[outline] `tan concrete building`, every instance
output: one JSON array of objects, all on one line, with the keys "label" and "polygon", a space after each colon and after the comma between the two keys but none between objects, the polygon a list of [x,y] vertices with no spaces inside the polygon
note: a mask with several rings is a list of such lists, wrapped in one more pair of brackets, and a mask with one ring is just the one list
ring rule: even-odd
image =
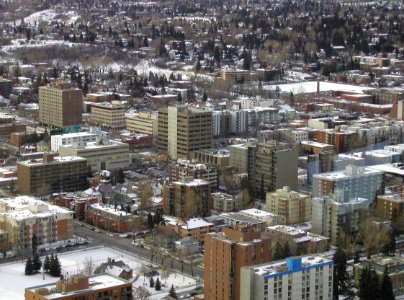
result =
[{"label": "tan concrete building", "polygon": [[7,248],[27,248],[32,246],[32,238],[35,233],[38,245],[69,239],[73,237],[73,212],[65,208],[54,205],[50,205],[45,202],[26,196],[17,196],[19,197],[0,200],[0,229],[7,232]]},{"label": "tan concrete building", "polygon": [[241,267],[254,265],[269,262],[270,257],[269,248],[270,244],[269,239],[262,237],[260,231],[255,231],[252,226],[242,226],[234,228],[224,228],[222,232],[218,233],[210,233],[205,236],[204,269],[204,300],[220,300],[224,299],[231,300],[245,299],[240,296],[240,287],[241,283],[240,272]]},{"label": "tan concrete building", "polygon": [[126,129],[132,132],[146,134],[150,134],[157,137],[158,129],[158,112],[140,112],[136,114],[127,114],[125,118],[126,118]]},{"label": "tan concrete building", "polygon": [[169,182],[182,181],[187,177],[191,177],[197,179],[197,178],[205,180],[209,182],[212,189],[216,189],[218,185],[218,171],[217,167],[208,164],[198,163],[191,161],[183,159],[179,159],[177,162],[169,164],[167,174],[168,172]]},{"label": "tan concrete building", "polygon": [[230,154],[228,150],[224,149],[200,149],[202,150],[193,151],[192,154],[192,158],[197,160],[202,163],[223,167],[229,166],[229,160]]},{"label": "tan concrete building", "polygon": [[63,145],[59,147],[59,154],[61,157],[70,156],[79,156],[87,159],[87,164],[91,167],[91,171],[111,170],[125,167],[129,165],[129,144],[113,141],[106,139],[101,139],[97,142],[89,142],[81,146],[72,144],[73,145]]},{"label": "tan concrete building", "polygon": [[164,216],[166,229],[170,229],[176,233],[180,239],[187,237],[190,237],[202,243],[204,242],[204,236],[210,232],[214,231],[214,224],[206,221],[201,218],[189,218],[184,221],[180,219],[176,218],[171,218]]},{"label": "tan concrete building", "polygon": [[404,193],[402,192],[400,193],[392,194],[378,195],[376,202],[376,216],[385,220],[391,220],[398,217],[402,215],[404,210]]},{"label": "tan concrete building", "polygon": [[179,105],[177,106],[170,106],[167,108],[160,109],[158,113],[158,147],[160,152],[167,153],[171,159],[184,158],[190,158],[191,152],[196,150],[212,148],[212,112]]},{"label": "tan concrete building", "polygon": [[54,283],[31,287],[25,289],[25,300],[58,300],[56,299],[65,300],[90,299],[113,299],[128,300],[133,299],[132,292],[132,283],[124,279],[107,274],[95,275],[88,277],[80,274],[68,276]]},{"label": "tan concrete building", "polygon": [[63,128],[64,132],[75,132],[79,131],[82,120],[82,115],[83,95],[81,90],[76,88],[70,83],[55,82],[48,86],[39,87],[39,119],[40,123],[53,127],[59,128]]},{"label": "tan concrete building", "polygon": [[281,188],[284,186],[289,186],[292,190],[297,187],[298,156],[297,149],[291,147],[287,144],[279,142],[274,140],[270,140],[265,143],[259,143],[256,145],[255,160],[255,173],[254,184],[256,193],[264,200],[266,196],[266,192],[271,192]]},{"label": "tan concrete building", "polygon": [[301,223],[311,221],[311,195],[297,192],[292,190],[287,185],[281,189],[279,189],[274,192],[270,192],[266,194],[266,207],[267,211],[284,216],[286,219],[286,225]]},{"label": "tan concrete building", "polygon": [[57,157],[53,154],[48,153],[44,154],[43,159],[34,159],[26,161],[17,162],[18,189],[21,194],[30,194],[42,196],[57,192],[77,191],[84,190],[87,186],[87,176],[88,170],[86,158],[69,156],[63,157]]},{"label": "tan concrete building", "polygon": [[404,294],[404,259],[397,257],[374,257],[374,258],[366,260],[354,265],[354,282],[356,287],[359,287],[360,280],[363,269],[367,267],[375,271],[379,282],[382,282],[383,274],[386,267],[387,271],[392,283],[393,287],[393,292],[396,297]]},{"label": "tan concrete building", "polygon": [[125,120],[125,107],[121,101],[112,101],[111,103],[107,102],[99,103],[95,103],[91,105],[91,123],[94,125],[100,126],[104,128],[115,129],[122,129],[126,127]]}]

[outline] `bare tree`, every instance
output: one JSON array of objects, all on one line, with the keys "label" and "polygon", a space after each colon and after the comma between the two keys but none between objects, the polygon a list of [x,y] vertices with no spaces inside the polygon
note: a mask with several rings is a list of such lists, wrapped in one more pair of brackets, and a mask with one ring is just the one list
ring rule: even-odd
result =
[{"label": "bare tree", "polygon": [[150,180],[143,180],[139,182],[138,186],[139,206],[139,214],[143,224],[144,221],[144,212],[149,209],[151,208],[152,204],[153,191]]},{"label": "bare tree", "polygon": [[140,286],[140,287],[134,289],[133,294],[133,299],[140,300],[146,300],[150,299],[151,293],[144,287]]},{"label": "bare tree", "polygon": [[366,257],[370,259],[372,255],[380,253],[382,248],[388,241],[390,236],[389,233],[389,228],[381,227],[370,219],[367,219],[359,224],[359,232],[357,236],[357,241],[363,241],[365,253]]},{"label": "bare tree", "polygon": [[172,270],[166,266],[163,265],[161,269],[161,278],[164,279],[166,285],[166,281],[168,277],[172,274]]},{"label": "bare tree", "polygon": [[89,276],[93,275],[93,274],[95,267],[94,263],[92,259],[92,257],[86,257],[83,263],[83,266],[82,271],[85,275]]}]

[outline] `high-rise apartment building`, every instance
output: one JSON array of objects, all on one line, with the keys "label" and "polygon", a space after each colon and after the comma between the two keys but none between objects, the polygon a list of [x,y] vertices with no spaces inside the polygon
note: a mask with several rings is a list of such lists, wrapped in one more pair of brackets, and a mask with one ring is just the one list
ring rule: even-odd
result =
[{"label": "high-rise apartment building", "polygon": [[401,193],[387,194],[377,196],[376,207],[376,216],[385,220],[391,220],[403,215],[404,209],[404,190]]},{"label": "high-rise apartment building", "polygon": [[281,189],[276,190],[275,192],[267,193],[266,198],[266,205],[267,211],[284,216],[286,220],[287,225],[300,223],[307,222],[311,220],[311,195],[297,192],[292,190],[287,185]]},{"label": "high-rise apartment building", "polygon": [[174,182],[168,185],[163,186],[163,210],[165,214],[182,218],[197,216],[207,216],[212,208],[211,189],[209,182],[201,179],[194,179],[191,177],[186,177],[181,181]]},{"label": "high-rise apartment building", "polygon": [[313,175],[313,197],[323,197],[335,193],[337,190],[344,193],[343,197],[347,200],[358,198],[365,198],[374,201],[378,193],[383,193],[384,189],[383,182],[383,172],[373,169],[364,167],[360,167],[353,165],[348,165],[344,171],[338,171]]},{"label": "high-rise apartment building", "polygon": [[359,230],[359,224],[363,214],[369,207],[372,201],[364,198],[355,198],[347,199],[343,197],[343,193],[337,191],[334,195],[325,197],[313,198],[312,203],[312,232],[325,236],[330,238],[330,242],[332,245],[336,245],[339,233],[344,232],[348,234],[356,234]]},{"label": "high-rise apartment building", "polygon": [[43,159],[34,159],[27,161],[22,161],[17,163],[18,189],[20,193],[38,195],[42,196],[57,192],[79,191],[84,190],[87,186],[87,176],[88,170],[86,158],[72,156],[62,157],[55,157],[55,154],[47,153],[43,155]]},{"label": "high-rise apartment building", "polygon": [[126,127],[125,118],[125,107],[121,101],[112,101],[111,103],[107,102],[99,103],[95,103],[91,105],[91,123],[94,125],[101,126],[102,128],[115,129],[122,129]]},{"label": "high-rise apartment building", "polygon": [[190,158],[191,152],[195,150],[210,148],[212,147],[212,112],[180,105],[178,106],[170,106],[167,108],[160,109],[158,113],[158,145],[159,151],[167,153],[171,159],[183,158]]},{"label": "high-rise apartment building", "polygon": [[281,300],[298,299],[313,300],[318,299],[329,300],[333,299],[333,261],[320,256],[304,256],[300,257],[286,258],[286,260],[277,261],[269,264],[255,265],[241,268],[241,299],[246,300],[262,300],[277,299]]},{"label": "high-rise apartment building", "polygon": [[241,279],[240,274],[241,267],[254,265],[268,262],[270,258],[269,247],[269,239],[262,237],[260,231],[256,231],[252,226],[242,226],[234,228],[224,228],[222,232],[218,233],[210,233],[205,236],[204,269],[204,300],[223,300],[221,299],[235,300],[244,299],[240,294]]},{"label": "high-rise apartment building", "polygon": [[55,82],[50,85],[41,87],[39,89],[39,122],[47,126],[63,129],[64,132],[78,132],[82,123],[82,109],[83,101],[82,99],[83,95],[81,90],[76,88],[71,83]]},{"label": "high-rise apartment building", "polygon": [[259,143],[256,145],[255,158],[255,174],[254,183],[255,191],[261,199],[265,199],[266,192],[271,192],[281,188],[284,186],[289,186],[292,190],[297,187],[298,155],[297,149],[290,146],[290,145],[273,140],[271,140],[264,143]]}]

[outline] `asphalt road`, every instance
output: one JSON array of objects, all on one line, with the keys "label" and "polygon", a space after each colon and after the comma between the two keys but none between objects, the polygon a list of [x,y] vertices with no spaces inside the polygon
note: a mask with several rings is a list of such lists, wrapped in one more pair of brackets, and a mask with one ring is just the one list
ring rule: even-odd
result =
[{"label": "asphalt road", "polygon": [[[102,246],[111,247],[117,250],[122,250],[140,257],[151,262],[151,253],[149,249],[136,245],[132,244],[133,239],[129,238],[119,237],[119,235],[106,232],[107,231],[97,230],[93,231],[89,225],[84,223],[76,222],[74,226],[75,231],[75,235],[89,239],[90,243],[86,247]],[[171,256],[162,256],[160,253],[153,256],[153,263],[160,265],[164,264],[166,266],[177,271],[195,277],[197,276],[203,280],[203,269],[196,266],[192,266],[188,263],[179,261],[179,260]]]}]

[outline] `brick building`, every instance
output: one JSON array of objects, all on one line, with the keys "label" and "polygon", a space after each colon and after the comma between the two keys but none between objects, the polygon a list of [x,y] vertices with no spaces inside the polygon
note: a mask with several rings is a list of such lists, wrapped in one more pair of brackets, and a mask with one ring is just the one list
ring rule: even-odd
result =
[{"label": "brick building", "polygon": [[237,300],[242,299],[240,296],[240,287],[241,283],[240,272],[241,267],[254,265],[262,263],[269,262],[270,256],[269,248],[270,246],[269,239],[261,237],[261,231],[256,231],[250,226],[232,228],[224,228],[222,232],[218,233],[210,233],[205,236],[204,269],[204,300],[211,300],[232,299]]}]

